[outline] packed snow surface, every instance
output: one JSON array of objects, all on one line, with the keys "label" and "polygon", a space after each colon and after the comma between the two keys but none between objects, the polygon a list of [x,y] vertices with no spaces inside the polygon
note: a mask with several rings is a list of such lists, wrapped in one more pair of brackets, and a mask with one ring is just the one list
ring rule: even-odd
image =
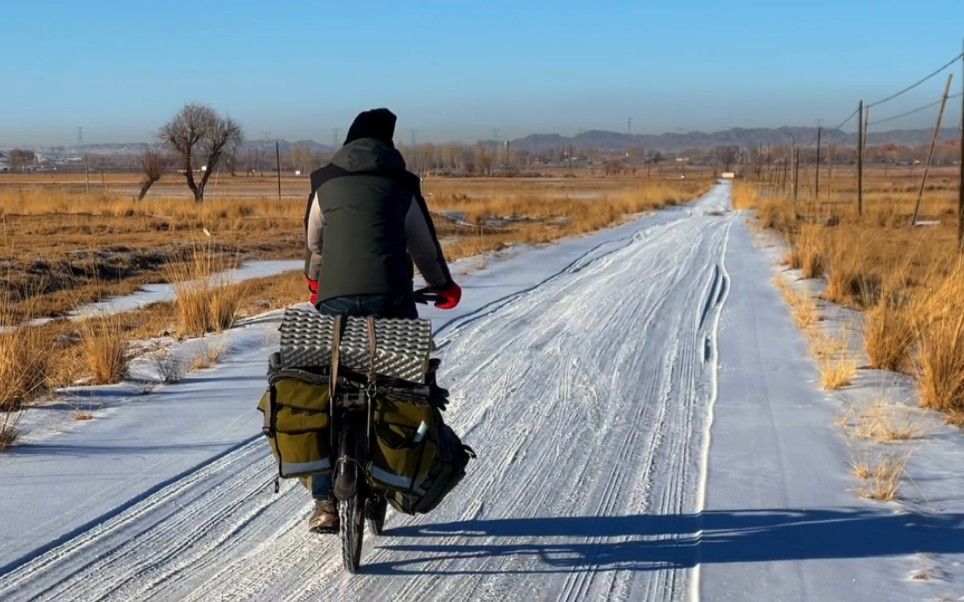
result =
[{"label": "packed snow surface", "polygon": [[337,537],[308,534],[309,495],[295,482],[284,482],[278,495],[269,485],[277,468],[261,435],[256,403],[263,390],[267,356],[277,345],[278,312],[254,319],[224,336],[225,359],[215,367],[140,396],[137,383],[71,390],[64,400],[29,412],[66,416],[80,403],[94,408],[91,422],[31,419],[25,442],[0,458],[0,600],[523,600],[902,600],[922,598],[924,586],[905,577],[922,553],[960,561],[964,548],[959,515],[907,513],[894,506],[861,502],[852,494],[845,446],[832,425],[835,410],[812,384],[813,364],[770,280],[770,266],[754,246],[742,214],[731,212],[729,185],[720,185],[696,203],[660,212],[603,232],[518,254],[460,279],[466,294],[455,311],[423,310],[435,322],[441,382],[453,392],[445,418],[479,454],[462,485],[433,513],[415,518],[390,513],[385,536],[367,536],[359,576],[344,573]]}]

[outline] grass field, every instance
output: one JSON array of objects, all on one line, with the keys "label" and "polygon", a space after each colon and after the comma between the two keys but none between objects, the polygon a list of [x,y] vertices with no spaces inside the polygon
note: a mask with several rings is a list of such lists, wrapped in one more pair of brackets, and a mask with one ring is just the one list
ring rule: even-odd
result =
[{"label": "grass field", "polygon": [[951,421],[964,424],[964,257],[957,246],[958,168],[933,170],[925,186],[918,226],[910,226],[922,180],[919,167],[916,172],[872,170],[865,177],[864,211],[861,216],[857,210],[855,179],[852,172],[840,174],[832,194],[816,199],[811,188],[795,200],[760,183],[742,182],[735,190],[734,202],[738,207],[754,209],[762,226],[776,230],[786,239],[790,250],[784,262],[802,270],[804,277],[826,279],[826,300],[865,312],[864,347],[872,367],[909,373],[917,378],[922,405],[947,412]]},{"label": "grass field", "polygon": [[[3,230],[0,252],[4,286],[0,300],[0,349],[11,373],[29,373],[33,378],[14,380],[0,395],[0,408],[16,407],[47,390],[83,379],[106,382],[124,377],[128,341],[165,335],[194,336],[229,326],[238,318],[304,300],[307,294],[301,274],[288,273],[232,285],[217,282],[214,273],[248,259],[303,258],[303,220],[308,189],[308,178],[286,178],[283,182],[285,197],[277,199],[277,182],[255,177],[222,178],[209,184],[207,200],[198,205],[183,192],[181,182],[170,175],[143,201],[135,201],[129,191],[136,189],[138,174],[104,174],[104,183],[87,194],[82,175],[0,175],[0,220]],[[426,179],[422,184],[448,260],[476,255],[519,243],[543,243],[616,224],[630,214],[649,211],[695,198],[711,186],[712,176],[689,173],[689,178],[504,178]],[[58,320],[39,326],[10,328],[30,318],[60,315],[81,305],[107,297],[127,294],[150,282],[173,282],[179,299],[112,317],[93,317],[81,323]],[[200,290],[186,282],[208,281]]]}]

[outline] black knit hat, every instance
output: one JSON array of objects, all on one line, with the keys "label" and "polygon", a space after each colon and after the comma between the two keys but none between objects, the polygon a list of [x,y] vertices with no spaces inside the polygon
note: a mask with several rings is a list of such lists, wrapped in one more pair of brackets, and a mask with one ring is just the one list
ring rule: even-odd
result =
[{"label": "black knit hat", "polygon": [[386,108],[379,108],[359,113],[354,120],[349,129],[344,143],[345,145],[357,139],[364,138],[375,138],[393,146],[393,140],[396,121],[396,115]]}]

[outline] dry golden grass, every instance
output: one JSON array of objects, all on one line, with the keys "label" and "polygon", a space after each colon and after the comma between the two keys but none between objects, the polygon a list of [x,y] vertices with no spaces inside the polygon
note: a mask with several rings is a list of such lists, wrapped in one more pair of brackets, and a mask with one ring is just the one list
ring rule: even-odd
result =
[{"label": "dry golden grass", "polygon": [[12,322],[7,303],[0,299],[0,453],[13,446],[22,433],[21,424],[24,406],[47,389],[51,358],[48,352],[48,342],[35,331],[23,331],[12,327]]},{"label": "dry golden grass", "polygon": [[876,440],[881,443],[904,441],[919,439],[923,434],[923,428],[915,421],[908,416],[904,416],[902,420],[899,421],[891,416],[891,420],[884,422],[881,426]]},{"label": "dry golden grass", "polygon": [[217,342],[204,342],[198,352],[194,357],[192,361],[192,370],[200,370],[208,368],[212,366],[218,362],[223,354],[225,349],[223,343],[219,341]]},{"label": "dry golden grass", "polygon": [[801,231],[796,244],[791,246],[799,257],[799,267],[802,271],[804,278],[817,278],[823,275],[826,263],[820,237],[819,227],[812,224],[805,224],[801,227]]},{"label": "dry golden grass", "polygon": [[[37,315],[60,315],[83,303],[133,292],[143,284],[164,282],[168,264],[193,263],[198,240],[216,250],[223,268],[237,257],[283,258],[300,257],[304,243],[303,220],[309,183],[306,178],[285,178],[285,187],[298,195],[282,199],[272,198],[262,178],[225,178],[221,193],[198,205],[188,198],[152,196],[138,203],[121,191],[84,194],[75,177],[16,175],[0,176],[0,211],[4,224],[4,246],[0,258],[14,267],[7,277],[7,298],[20,321],[26,318],[18,306],[26,299],[38,300]],[[512,243],[542,243],[608,226],[621,220],[624,214],[649,210],[696,197],[710,186],[710,177],[698,176],[683,181],[654,178],[571,178],[548,179],[494,178],[427,179],[425,183],[430,210],[465,213],[472,220],[486,222],[493,218],[526,218],[501,222],[498,228],[487,228],[480,240],[478,228],[464,228],[437,215],[436,225],[453,257],[495,250]],[[107,181],[136,189],[137,174],[112,174]],[[184,187],[181,178],[167,177],[158,190],[166,194]],[[229,313],[231,303],[222,306]]]},{"label": "dry golden grass", "polygon": [[22,432],[21,423],[23,413],[20,411],[5,411],[0,408],[0,452],[4,452],[15,444]]},{"label": "dry golden grass", "polygon": [[[920,178],[906,170],[870,171],[865,179],[865,204],[863,216],[856,213],[852,173],[834,182],[832,198],[822,194],[819,203],[802,194],[798,203],[771,193],[764,196],[754,191],[755,184],[740,185],[749,190],[737,191],[740,202],[755,210],[761,223],[778,231],[788,240],[790,262],[813,274],[823,271],[827,280],[826,300],[865,311],[864,348],[874,368],[915,373],[923,406],[946,412],[952,417],[964,412],[964,317],[964,269],[956,252],[956,222],[957,178],[949,170],[936,169],[927,184],[921,219],[929,225],[913,228],[909,226]],[[807,268],[807,255],[815,258]]]},{"label": "dry golden grass", "polygon": [[894,302],[883,297],[877,304],[865,313],[864,349],[869,359],[870,366],[874,368],[893,371],[906,371],[914,344],[914,332],[907,310],[896,306]]},{"label": "dry golden grass", "polygon": [[857,419],[857,413],[855,409],[852,405],[847,405],[843,411],[838,414],[834,420],[835,424],[844,430],[845,434],[849,434],[848,428],[852,428]]},{"label": "dry golden grass", "polygon": [[935,318],[922,326],[919,334],[920,340],[919,367],[919,387],[922,404],[926,407],[946,411],[957,411],[964,410],[964,315]]},{"label": "dry golden grass", "polygon": [[166,271],[168,278],[175,290],[179,322],[178,333],[183,336],[192,335],[202,335],[208,332],[219,332],[233,325],[244,296],[244,284],[230,284],[219,270],[217,255],[210,245],[202,246],[198,245],[193,252],[193,261],[185,263],[170,265]]},{"label": "dry golden grass", "polygon": [[802,328],[808,328],[816,324],[819,320],[819,314],[813,301],[808,297],[804,295],[798,295],[795,302],[791,303],[792,311],[792,315],[795,322]]},{"label": "dry golden grass", "polygon": [[859,438],[870,439],[875,439],[878,433],[881,421],[886,414],[886,406],[882,403],[877,401],[862,412],[856,413],[852,426],[852,433]]},{"label": "dry golden grass", "polygon": [[116,315],[87,318],[80,322],[82,332],[81,351],[94,384],[109,384],[119,382],[127,376],[130,359],[130,354],[128,346],[129,340],[125,330],[123,320]]},{"label": "dry golden grass", "polygon": [[756,209],[760,206],[759,190],[757,187],[748,185],[741,181],[733,185],[732,194],[732,201],[734,208],[741,210],[750,209]]},{"label": "dry golden grass", "polygon": [[869,473],[869,484],[860,490],[860,496],[877,501],[893,501],[896,497],[909,460],[912,454],[912,450],[902,451],[895,451],[881,455],[866,466]]},{"label": "dry golden grass", "polygon": [[[923,434],[923,429],[920,424],[904,411],[896,407],[889,406],[882,401],[877,401],[865,411],[857,415],[854,421],[852,431],[855,436],[876,441],[878,443],[887,443],[919,439]],[[897,414],[903,414],[901,418],[897,418]]]},{"label": "dry golden grass", "polygon": [[[909,460],[913,452],[913,448],[883,450],[878,447],[868,447],[864,445],[854,445],[846,428],[849,424],[849,419],[843,421],[851,458],[850,463],[852,475],[865,483],[858,490],[858,494],[862,497],[879,501],[890,501],[896,498]],[[856,416],[853,433],[859,437],[877,438],[875,429],[879,426],[879,417],[885,413],[878,409],[878,403],[867,413]]]},{"label": "dry golden grass", "polygon": [[13,328],[7,309],[8,305],[0,300],[0,412],[10,412],[19,410],[21,406],[41,393],[47,388],[51,362],[49,351],[50,342],[38,330]]},{"label": "dry golden grass", "polygon": [[833,359],[819,360],[818,364],[821,380],[821,387],[826,390],[833,390],[842,388],[850,385],[857,374],[857,362],[851,359],[844,357],[838,357]]},{"label": "dry golden grass", "polygon": [[845,333],[840,333],[836,336],[832,336],[816,331],[810,331],[808,335],[811,351],[815,358],[822,360],[830,359],[847,351],[848,347],[848,338]]},{"label": "dry golden grass", "polygon": [[[0,409],[10,407],[17,408],[32,401],[47,389],[75,384],[79,380],[89,380],[92,376],[84,350],[83,324],[60,320],[38,326],[22,327],[0,333]],[[253,315],[305,301],[307,297],[303,276],[299,270],[232,285],[241,299],[239,315]],[[114,315],[110,317],[127,340],[142,340],[156,337],[177,331],[179,322],[176,304],[172,302],[153,304],[137,310]],[[168,379],[179,380],[191,367],[192,359],[186,359],[181,363],[162,359],[151,360],[160,365],[157,371],[160,382]],[[88,318],[92,322],[87,326],[96,332],[102,327],[93,323],[105,318]],[[145,383],[142,392],[148,394],[156,383]]]},{"label": "dry golden grass", "polygon": [[[59,314],[104,297],[129,294],[145,283],[172,281],[179,289],[178,302],[158,304],[116,316],[128,341],[172,334],[195,336],[227,328],[238,319],[307,299],[303,277],[296,272],[231,285],[210,275],[236,264],[237,259],[299,257],[303,254],[303,218],[308,179],[285,179],[285,190],[299,194],[280,200],[272,198],[268,180],[226,179],[200,206],[187,198],[167,198],[183,182],[166,177],[144,202],[131,201],[129,188],[136,187],[136,176],[106,174],[107,192],[96,186],[88,196],[75,177],[0,175],[0,203],[4,232],[0,260],[10,265],[6,294],[0,294],[0,309],[9,325],[37,316]],[[478,255],[519,242],[540,243],[618,223],[625,214],[654,209],[697,196],[711,186],[712,178],[699,176],[682,181],[655,178],[459,179],[426,179],[430,209],[464,212],[474,219],[525,218],[501,221],[500,228],[466,229],[438,217],[436,221],[448,259]],[[19,406],[47,388],[69,385],[83,379],[110,380],[110,347],[98,321],[87,324],[100,336],[84,337],[82,324],[60,320],[40,326],[25,327],[0,335],[0,360],[0,377],[6,372],[18,377],[0,379],[0,403]],[[84,340],[94,347],[102,360],[90,363]],[[170,368],[172,379],[191,365]]]},{"label": "dry golden grass", "polygon": [[157,351],[152,355],[151,360],[158,377],[159,382],[163,384],[172,384],[178,382],[183,379],[187,371],[187,363],[181,356],[172,353],[167,349],[162,349]]},{"label": "dry golden grass", "polygon": [[102,220],[103,227],[115,233],[158,229],[168,231],[198,228],[217,224],[222,229],[261,230],[267,226],[261,220],[303,220],[307,191],[307,182],[305,196],[300,199],[275,199],[260,197],[244,197],[210,198],[199,204],[184,198],[148,198],[140,202],[124,196],[99,193],[87,194],[67,188],[46,187],[0,188],[0,214],[7,217],[16,215],[71,216],[92,216],[102,218],[122,218],[115,223],[111,219]]},{"label": "dry golden grass", "polygon": [[801,269],[802,265],[802,257],[799,248],[796,246],[789,246],[787,251],[782,259],[782,263],[791,269]]},{"label": "dry golden grass", "polygon": [[819,312],[815,303],[811,297],[805,293],[799,293],[792,288],[784,279],[778,277],[774,279],[775,285],[791,309],[791,315],[794,321],[800,328],[807,329],[815,325],[820,319]]},{"label": "dry golden grass", "polygon": [[871,461],[864,455],[857,455],[851,459],[851,467],[852,473],[857,479],[864,480],[871,478],[875,473],[875,469],[872,465]]},{"label": "dry golden grass", "polygon": [[432,211],[463,214],[466,221],[475,225],[470,227],[449,224],[439,216],[435,220],[440,232],[457,235],[456,240],[446,240],[443,245],[447,259],[451,260],[497,250],[511,244],[540,244],[554,241],[564,237],[581,235],[620,223],[626,216],[664,208],[698,196],[710,187],[709,181],[687,182],[685,189],[676,189],[661,184],[639,185],[634,189],[621,192],[612,192],[601,198],[561,198],[536,196],[532,194],[502,195],[476,198],[465,195],[436,195],[428,201]]}]

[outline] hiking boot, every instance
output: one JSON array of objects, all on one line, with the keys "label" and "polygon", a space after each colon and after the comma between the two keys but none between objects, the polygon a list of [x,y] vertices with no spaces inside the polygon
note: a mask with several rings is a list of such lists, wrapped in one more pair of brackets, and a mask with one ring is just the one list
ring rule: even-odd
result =
[{"label": "hiking boot", "polygon": [[316,533],[337,533],[339,528],[339,517],[336,502],[332,497],[328,499],[316,499],[314,511],[308,522],[309,530]]}]

